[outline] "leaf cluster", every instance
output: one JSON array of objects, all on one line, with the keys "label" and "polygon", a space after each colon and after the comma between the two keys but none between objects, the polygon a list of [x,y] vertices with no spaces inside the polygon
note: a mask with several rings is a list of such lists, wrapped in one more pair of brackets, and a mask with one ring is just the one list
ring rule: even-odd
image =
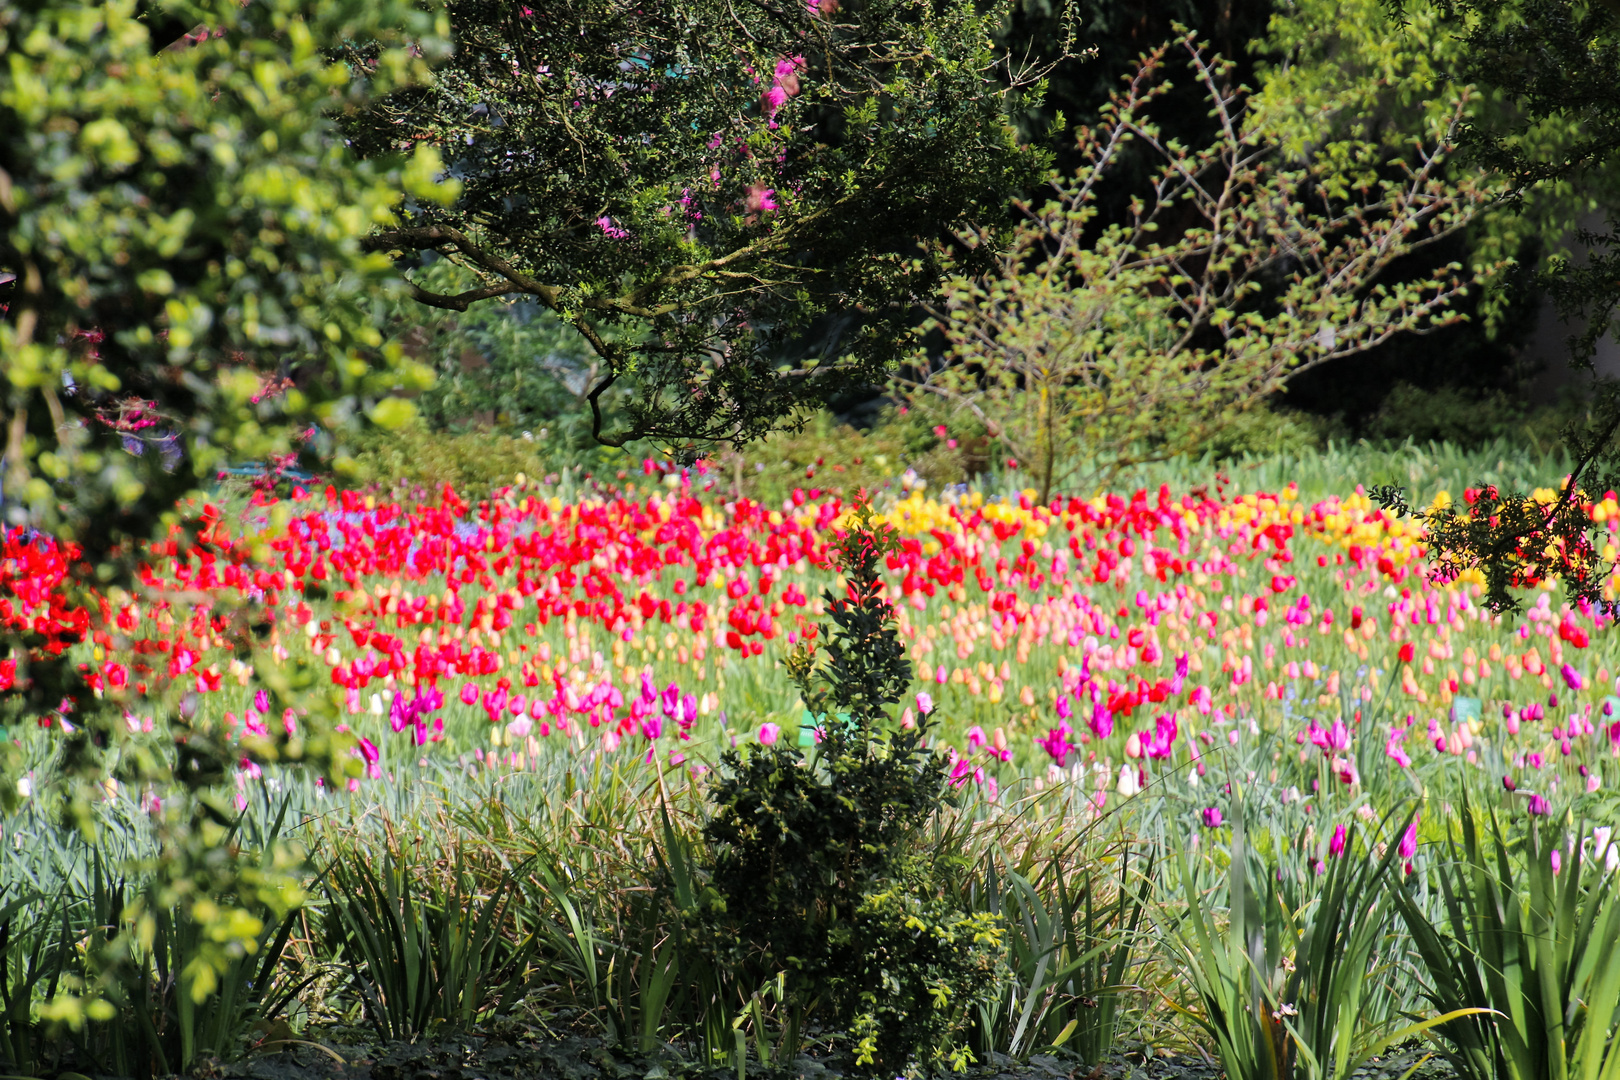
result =
[{"label": "leaf cluster", "polygon": [[1620,942],[1620,905],[1616,896],[1617,874],[1605,864],[1609,830],[1595,843],[1583,822],[1571,830],[1568,822],[1531,823],[1522,836],[1512,838],[1494,811],[1464,802],[1455,859],[1438,868],[1435,904],[1408,890],[1395,891],[1394,898],[1428,978],[1427,994],[1438,1010],[1467,1014],[1441,1028],[1444,1056],[1458,1076],[1471,1080],[1551,1080],[1556,1077],[1607,1077],[1620,1070],[1620,1047],[1613,1036],[1620,1017],[1620,966],[1612,961]]},{"label": "leaf cluster", "polygon": [[1605,592],[1616,564],[1606,529],[1592,520],[1589,505],[1607,491],[1620,490],[1620,451],[1614,440],[1620,429],[1620,383],[1606,380],[1597,385],[1597,396],[1588,420],[1572,423],[1563,433],[1577,464],[1558,490],[1545,489],[1531,493],[1504,491],[1493,485],[1467,490],[1463,507],[1450,503],[1418,509],[1409,505],[1401,488],[1389,485],[1371,487],[1368,494],[1387,511],[1422,519],[1431,553],[1430,578],[1439,583],[1453,582],[1466,572],[1478,571],[1486,581],[1485,605],[1494,612],[1515,612],[1521,604],[1514,592],[1552,580],[1562,581],[1571,600],[1614,612],[1616,602]]},{"label": "leaf cluster", "polygon": [[797,657],[792,669],[820,727],[818,748],[809,755],[784,742],[727,754],[710,793],[715,812],[703,832],[714,853],[711,882],[717,900],[710,917],[715,950],[748,987],[783,978],[787,998],[807,1017],[819,1016],[852,1033],[859,1064],[893,1072],[913,1057],[930,1063],[952,1053],[974,1005],[995,998],[1004,930],[998,916],[960,910],[942,886],[938,859],[918,852],[914,840],[951,798],[943,755],[926,747],[928,717],[912,729],[899,726],[887,712],[910,683],[911,669],[894,632],[892,611],[880,594],[879,562],[893,537],[863,516],[838,545],[848,595],[827,597],[834,627],[823,665],[807,652]]},{"label": "leaf cluster", "polygon": [[[178,525],[176,503],[203,490],[231,463],[311,454],[395,388],[420,383],[426,372],[381,340],[376,324],[395,275],[389,260],[360,247],[365,233],[392,220],[401,198],[446,198],[430,148],[355,163],[335,125],[334,114],[425,76],[427,60],[442,51],[442,26],[412,2],[358,0],[176,0],[154,14],[202,30],[173,43],[154,39],[136,0],[39,0],[0,6],[0,338],[0,523],[11,539],[74,552],[64,598],[91,616],[78,635],[113,641],[104,603],[138,597],[145,541],[240,560],[249,554],[211,536],[218,518]],[[107,774],[155,796],[153,821],[162,847],[147,899],[199,927],[201,958],[175,973],[183,993],[207,996],[244,940],[256,880],[228,842],[233,815],[219,784],[244,748],[230,745],[181,686],[155,684],[147,696],[92,687],[74,657],[19,634],[0,641],[0,658],[19,660],[17,685],[0,694],[3,722],[70,719],[39,795],[88,833]],[[331,731],[335,702],[304,672],[260,664],[277,706],[307,712],[308,737],[248,744],[255,759],[309,760],[331,774],[344,774],[350,737]],[[250,607],[212,612],[213,628],[248,659],[270,629],[264,611]],[[322,49],[343,39],[372,42],[363,65],[336,62]],[[124,709],[154,709],[163,722],[150,738],[131,732]]]}]

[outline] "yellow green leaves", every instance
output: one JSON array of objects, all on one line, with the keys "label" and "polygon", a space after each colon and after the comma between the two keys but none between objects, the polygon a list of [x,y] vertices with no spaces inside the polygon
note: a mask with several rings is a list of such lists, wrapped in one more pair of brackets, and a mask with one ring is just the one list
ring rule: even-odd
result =
[{"label": "yellow green leaves", "polygon": [[461,181],[447,176],[439,149],[432,145],[418,143],[400,175],[405,192],[417,198],[426,199],[444,205],[449,205],[455,202],[461,191]]},{"label": "yellow green leaves", "polygon": [[371,410],[370,415],[372,422],[386,430],[397,430],[412,420],[417,413],[414,404],[406,399],[390,397],[382,400]]},{"label": "yellow green leaves", "polygon": [[140,153],[129,133],[122,123],[112,117],[103,117],[87,124],[81,129],[80,136],[81,145],[102,167],[116,171],[127,168],[139,160]]},{"label": "yellow green leaves", "polygon": [[[178,0],[167,6],[188,26],[207,25],[217,34],[182,47],[155,50],[131,0],[46,0],[0,6],[0,271],[0,409],[22,453],[6,463],[3,526],[30,525],[81,546],[104,584],[131,584],[132,552],[223,466],[292,453],[318,419],[327,434],[364,420],[370,401],[401,385],[420,386],[421,368],[383,342],[376,323],[397,282],[386,256],[360,250],[367,232],[391,221],[400,199],[442,197],[434,152],[361,161],[349,152],[335,117],[362,102],[376,81],[327,55],[351,42],[379,41],[382,75],[396,85],[426,73],[407,40],[438,56],[431,17],[405,0]],[[247,868],[217,858],[224,841],[206,781],[176,769],[174,755],[207,753],[208,738],[186,741],[188,716],[171,717],[174,744],[135,746],[112,699],[90,692],[73,662],[37,658],[29,668],[36,698],[81,700],[76,721],[96,735],[68,783],[75,807],[98,797],[99,747],[168,808],[153,824],[176,858],[156,875],[164,902],[150,907],[158,924],[178,910],[201,942],[175,970],[192,1002],[228,986],[232,964],[256,947],[266,909],[285,908],[287,868]],[[348,742],[325,731],[336,709],[306,678],[288,685],[283,704],[309,710],[298,742],[260,748],[338,774],[348,769]],[[52,1003],[66,1023],[92,1021],[100,1003],[88,992]],[[22,763],[0,747],[0,802]],[[0,697],[4,723],[32,706],[10,694]],[[384,403],[376,412],[394,423],[410,403]],[[4,641],[0,655],[28,645]]]}]

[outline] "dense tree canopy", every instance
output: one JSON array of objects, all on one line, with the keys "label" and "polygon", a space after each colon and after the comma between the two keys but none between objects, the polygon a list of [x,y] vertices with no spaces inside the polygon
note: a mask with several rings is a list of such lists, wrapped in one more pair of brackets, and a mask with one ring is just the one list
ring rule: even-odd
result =
[{"label": "dense tree canopy", "polygon": [[[1006,117],[1023,95],[1040,91],[1035,72],[1013,69],[989,42],[999,11],[980,14],[965,0],[932,5],[880,0],[843,8],[835,1],[769,0],[748,4],[693,0],[647,5],[618,0],[462,0],[449,5],[456,49],[429,88],[402,90],[348,120],[348,133],[362,154],[394,153],[416,144],[437,147],[463,188],[451,205],[414,204],[401,225],[378,231],[370,245],[410,260],[419,252],[436,251],[482,276],[475,286],[449,295],[411,286],[419,301],[460,310],[495,297],[531,296],[576,328],[606,363],[591,396],[597,438],[616,446],[641,436],[676,442],[754,438],[840,391],[880,381],[902,350],[914,307],[933,290],[940,271],[920,244],[960,225],[991,226],[1005,220],[1008,196],[1041,176],[1044,156],[1019,142]],[[602,416],[599,395],[621,378],[637,387],[619,418]]]}]

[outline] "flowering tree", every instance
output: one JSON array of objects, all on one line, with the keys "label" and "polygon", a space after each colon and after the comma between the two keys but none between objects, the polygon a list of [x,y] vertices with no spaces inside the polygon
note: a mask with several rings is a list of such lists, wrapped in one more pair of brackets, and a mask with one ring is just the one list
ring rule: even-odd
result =
[{"label": "flowering tree", "polygon": [[[948,341],[942,363],[918,359],[919,372],[900,386],[913,403],[944,418],[970,416],[1032,473],[1043,495],[1089,468],[1101,471],[1179,452],[1207,438],[1297,372],[1371,348],[1398,333],[1429,330],[1459,317],[1448,307],[1489,271],[1447,265],[1425,280],[1384,282],[1379,275],[1398,258],[1467,224],[1486,196],[1473,178],[1446,179],[1447,122],[1436,122],[1407,158],[1394,159],[1374,142],[1346,139],[1319,148],[1307,163],[1291,165],[1277,150],[1271,127],[1274,117],[1228,83],[1229,68],[1188,37],[1178,42],[1207,93],[1221,132],[1214,144],[1195,151],[1164,139],[1144,114],[1166,86],[1158,77],[1170,46],[1149,53],[1097,127],[1080,131],[1081,169],[1042,206],[1019,204],[1026,216],[1007,247],[985,230],[963,236],[972,250],[995,253],[995,273],[980,276],[964,268],[947,282],[935,322]],[[1125,144],[1143,144],[1160,163],[1145,197],[1135,199],[1125,222],[1103,225],[1096,221],[1098,188],[1111,181]],[[1458,95],[1449,118],[1460,115],[1467,97]]]},{"label": "flowering tree", "polygon": [[[761,0],[743,5],[720,0],[567,0],[541,5],[506,1],[449,5],[457,47],[430,89],[403,91],[348,119],[348,134],[363,155],[435,145],[463,185],[460,198],[448,206],[413,205],[402,224],[378,230],[369,245],[412,264],[419,252],[436,251],[480,276],[470,287],[446,294],[412,284],[417,300],[457,311],[495,298],[533,297],[572,326],[604,361],[590,394],[594,436],[612,446],[645,436],[675,442],[753,438],[834,394],[882,381],[897,356],[913,308],[939,281],[939,260],[917,246],[957,226],[991,230],[1005,218],[1007,196],[1040,177],[1041,156],[1017,145],[1004,111],[1040,88],[1033,72],[1012,69],[988,44],[1000,8],[980,14],[968,0],[920,5],[904,0],[871,0],[845,9],[835,0]],[[621,379],[636,386],[619,417],[604,418],[602,394]]]}]

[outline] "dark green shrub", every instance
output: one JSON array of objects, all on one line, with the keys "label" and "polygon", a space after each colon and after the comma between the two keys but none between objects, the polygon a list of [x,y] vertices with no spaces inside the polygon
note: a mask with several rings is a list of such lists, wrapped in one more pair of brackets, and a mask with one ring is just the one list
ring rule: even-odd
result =
[{"label": "dark green shrub", "polygon": [[1427,390],[1399,381],[1390,390],[1378,412],[1369,420],[1365,433],[1370,439],[1399,441],[1410,438],[1418,442],[1448,442],[1462,446],[1478,446],[1503,437],[1520,437],[1532,414],[1522,398],[1504,392],[1447,387]]},{"label": "dark green shrub", "polygon": [[893,544],[891,533],[875,530],[863,510],[856,528],[839,542],[848,596],[826,598],[834,630],[820,658],[809,648],[793,656],[788,665],[821,726],[819,743],[809,755],[782,743],[727,754],[710,794],[716,809],[704,832],[713,852],[708,936],[718,966],[731,970],[743,992],[774,983],[782,1007],[783,1049],[795,1047],[806,1023],[819,1020],[849,1032],[856,1041],[857,1064],[893,1073],[909,1061],[967,1060],[960,1036],[979,1004],[998,995],[1005,928],[995,914],[966,912],[948,897],[949,857],[921,850],[917,836],[951,799],[944,758],[927,747],[928,716],[912,729],[902,728],[889,713],[909,687],[913,672],[880,591],[879,563]]},{"label": "dark green shrub", "polygon": [[892,408],[885,408],[871,425],[863,429],[840,423],[831,412],[816,412],[798,432],[778,432],[740,449],[720,449],[710,456],[718,490],[733,497],[743,496],[771,506],[790,496],[795,488],[837,493],[850,500],[858,491],[899,490],[903,476],[909,469],[933,491],[969,479],[960,450],[952,448],[914,414],[902,416]]},{"label": "dark green shrub", "polygon": [[1247,454],[1261,456],[1300,452],[1319,448],[1333,431],[1331,422],[1302,413],[1263,404],[1236,415],[1228,425],[1220,429],[1195,449],[1196,453],[1211,453],[1216,460],[1231,460]]}]

